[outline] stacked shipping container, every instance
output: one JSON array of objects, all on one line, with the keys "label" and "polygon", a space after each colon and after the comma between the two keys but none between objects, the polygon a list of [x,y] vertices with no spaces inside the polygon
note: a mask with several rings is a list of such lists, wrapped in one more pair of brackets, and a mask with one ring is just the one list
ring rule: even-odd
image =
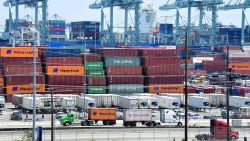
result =
[{"label": "stacked shipping container", "polygon": [[71,94],[69,93],[80,94],[84,89],[83,85],[84,83],[84,67],[82,63],[82,59],[80,55],[80,50],[78,49],[48,49],[44,51],[44,57],[46,64],[46,71],[47,77],[48,91],[54,90],[52,91],[55,93],[66,93]]},{"label": "stacked shipping container", "polygon": [[49,28],[50,36],[51,40],[60,41],[61,41],[65,40],[66,36],[65,31],[66,25],[65,21],[61,20],[50,20],[49,23]]},{"label": "stacked shipping container", "polygon": [[100,53],[103,55],[106,68],[107,79],[107,83],[109,87],[109,93],[140,93],[144,92],[144,85],[143,87],[144,82],[144,78],[142,74],[142,70],[140,58],[138,52],[138,50],[130,49],[117,49],[103,48],[105,49],[100,49]]}]

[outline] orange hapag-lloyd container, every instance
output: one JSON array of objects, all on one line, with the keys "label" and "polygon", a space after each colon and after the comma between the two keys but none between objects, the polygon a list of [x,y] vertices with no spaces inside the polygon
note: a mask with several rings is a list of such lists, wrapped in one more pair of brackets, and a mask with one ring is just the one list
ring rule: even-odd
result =
[{"label": "orange hapag-lloyd container", "polygon": [[[9,94],[21,94],[19,93],[24,94],[32,94],[33,92],[33,85],[7,85],[6,89],[6,93]],[[36,89],[37,92],[45,92],[45,84],[37,84]]]},{"label": "orange hapag-lloyd container", "polygon": [[0,87],[3,87],[4,85],[4,78],[0,78]]},{"label": "orange hapag-lloyd container", "polygon": [[50,75],[84,75],[84,66],[47,66],[47,74]]},{"label": "orange hapag-lloyd container", "polygon": [[[34,55],[33,48],[27,47],[19,47],[15,48],[11,47],[3,47],[1,48],[0,49],[0,56],[3,57],[34,57]],[[38,56],[38,50],[36,53],[36,56]]]},{"label": "orange hapag-lloyd container", "polygon": [[246,63],[238,64],[230,63],[229,66],[231,68],[234,70],[249,70],[250,72],[250,63]]},{"label": "orange hapag-lloyd container", "polygon": [[95,121],[102,120],[115,120],[117,119],[116,114],[116,108],[91,108],[90,110],[89,108],[88,115],[89,119],[92,120],[97,120]]},{"label": "orange hapag-lloyd container", "polygon": [[149,87],[149,93],[183,93],[184,91],[184,85],[182,84],[174,84],[176,85],[169,84],[171,85],[163,84],[150,84]]}]

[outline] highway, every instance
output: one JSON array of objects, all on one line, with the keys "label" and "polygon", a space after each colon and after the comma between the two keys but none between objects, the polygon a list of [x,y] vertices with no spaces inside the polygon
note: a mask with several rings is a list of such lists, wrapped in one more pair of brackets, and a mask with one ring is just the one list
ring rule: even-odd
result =
[{"label": "highway", "polygon": [[[175,138],[175,141],[181,141],[184,137],[184,128],[105,128],[107,129],[99,128],[84,128],[80,129],[66,129],[56,130],[55,133],[55,140],[58,141],[94,141],[173,141]],[[0,132],[0,140],[3,141],[16,141],[22,139],[23,136],[25,131],[21,130],[23,131],[4,131]],[[189,128],[189,138],[191,141],[195,139],[195,135],[199,133],[208,133],[210,129],[206,128]],[[238,129],[240,134],[240,138],[239,141],[243,141],[243,138],[246,137],[250,140],[250,128],[246,129],[240,128],[242,129]],[[50,130],[45,130],[47,131],[43,131],[43,141],[50,141],[51,139]]]}]

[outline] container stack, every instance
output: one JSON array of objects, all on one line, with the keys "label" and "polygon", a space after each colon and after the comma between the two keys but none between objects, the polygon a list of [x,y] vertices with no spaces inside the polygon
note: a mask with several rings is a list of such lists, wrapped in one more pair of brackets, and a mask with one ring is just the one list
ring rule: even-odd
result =
[{"label": "container stack", "polygon": [[84,83],[84,67],[82,63],[82,59],[80,55],[80,50],[78,49],[46,49],[44,53],[45,60],[46,64],[46,70],[47,78],[46,76],[47,84],[48,84],[47,91],[54,91],[52,92],[57,93],[64,94],[62,93],[73,94],[80,94],[84,89],[83,85]]},{"label": "container stack", "polygon": [[105,73],[103,67],[103,62],[101,60],[97,60],[89,62],[88,62],[86,58],[85,67],[87,74],[87,86],[88,86],[87,90],[88,94],[106,94],[106,82]]},{"label": "container stack", "polygon": [[106,72],[107,82],[109,89],[109,93],[143,93],[144,91],[144,77],[142,74],[142,69],[141,64],[140,57],[138,57],[138,50],[132,49],[111,49],[105,48],[100,50],[100,51],[104,58],[105,68],[106,66]]},{"label": "container stack", "polygon": [[[5,79],[5,83],[7,98],[7,102],[11,102],[12,94],[32,94],[33,92],[33,74],[34,76],[33,61],[34,53],[32,48],[23,47],[17,48],[12,48],[5,47],[1,48],[1,57],[3,68],[4,75]],[[44,92],[45,90],[45,78],[42,72],[42,67],[40,63],[37,63],[37,68],[36,83],[37,83],[36,88],[37,92]],[[40,62],[40,58],[37,57],[37,62]],[[37,51],[36,56],[38,57],[38,53]]]},{"label": "container stack", "polygon": [[183,93],[183,84],[184,78],[182,74],[182,72],[180,68],[180,60],[177,55],[176,50],[158,49],[144,49],[139,51],[142,57],[142,62],[145,67],[144,69],[144,73],[146,77],[146,81],[145,85],[150,89],[148,89],[149,93]]},{"label": "container stack", "polygon": [[51,20],[49,21],[49,25],[50,39],[53,41],[65,41],[66,36],[65,33],[66,24],[65,21],[61,20]]}]

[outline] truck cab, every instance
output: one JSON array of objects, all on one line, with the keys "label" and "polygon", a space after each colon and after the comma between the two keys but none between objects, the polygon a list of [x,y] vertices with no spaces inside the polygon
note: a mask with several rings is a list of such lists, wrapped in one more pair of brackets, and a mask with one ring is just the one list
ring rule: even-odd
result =
[{"label": "truck cab", "polygon": [[75,122],[77,118],[76,117],[76,113],[70,113],[66,116],[61,117],[60,121],[61,125],[68,126],[69,126],[74,122]]}]

